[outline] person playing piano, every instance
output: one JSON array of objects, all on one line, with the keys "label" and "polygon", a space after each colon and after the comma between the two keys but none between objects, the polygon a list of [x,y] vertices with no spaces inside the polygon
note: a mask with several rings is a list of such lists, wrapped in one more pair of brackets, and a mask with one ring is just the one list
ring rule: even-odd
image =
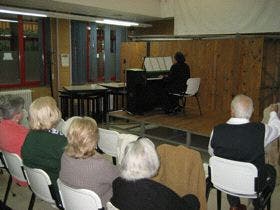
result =
[{"label": "person playing piano", "polygon": [[190,77],[190,70],[189,65],[185,62],[185,58],[182,52],[176,52],[174,56],[174,58],[176,62],[171,66],[170,71],[167,76],[163,78],[164,86],[164,93],[162,105],[165,112],[166,113],[175,113],[180,110],[178,97],[171,94],[172,93],[182,93],[186,91],[186,86],[187,88],[186,82]]}]

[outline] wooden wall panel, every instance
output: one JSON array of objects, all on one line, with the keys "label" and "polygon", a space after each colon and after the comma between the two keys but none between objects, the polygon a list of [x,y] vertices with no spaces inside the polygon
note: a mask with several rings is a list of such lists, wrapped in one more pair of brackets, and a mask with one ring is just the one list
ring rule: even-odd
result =
[{"label": "wooden wall panel", "polygon": [[[53,94],[54,98],[58,101],[58,90],[62,89],[63,86],[70,85],[70,67],[71,69],[70,63],[71,65],[70,58],[71,60],[70,45],[71,43],[69,30],[70,26],[70,22],[69,20],[61,19],[51,19],[51,32],[52,40],[51,38],[52,56],[52,70]],[[61,54],[69,54],[69,66],[65,67],[61,65]]]},{"label": "wooden wall panel", "polygon": [[33,101],[38,98],[40,97],[47,96],[51,96],[51,91],[49,87],[37,87],[35,88],[30,88],[32,91],[32,99]]},{"label": "wooden wall panel", "polygon": [[239,70],[240,74],[240,84],[238,85],[239,89],[239,93],[243,93],[251,97],[254,103],[254,113],[252,119],[256,121],[259,117],[259,109],[260,93],[261,77],[262,67],[263,45],[263,38],[255,38],[253,39],[241,39],[241,50]]},{"label": "wooden wall panel", "polygon": [[[208,112],[208,110],[214,110],[215,106],[215,102],[216,88],[215,86],[216,82],[216,61],[214,56],[215,48],[216,48],[214,40],[194,40],[195,44],[194,57],[193,62],[195,62],[194,66],[196,66],[197,67],[191,69],[191,77],[200,77],[201,79],[200,94],[200,101],[202,106],[202,112]],[[193,103],[189,105],[193,106],[198,106],[197,105]]]},{"label": "wooden wall panel", "polygon": [[[199,40],[190,40],[160,41],[150,42],[150,56],[173,56],[176,51],[181,51],[185,54],[187,62],[190,66],[191,70],[191,77],[201,77],[200,100],[203,112],[214,112],[218,114],[230,115],[230,102],[235,95],[242,93],[252,97],[255,107],[255,111],[253,116],[253,120],[258,120],[261,116],[262,108],[260,103],[261,99],[260,89],[263,73],[263,60],[264,38],[245,38],[241,37],[233,39]],[[130,53],[136,55],[131,51],[135,47],[133,43],[126,43],[125,47],[126,53]],[[188,100],[187,104],[187,108],[197,109],[195,101]],[[273,50],[278,53],[280,57],[280,47]],[[272,47],[265,49],[270,52]],[[134,56],[133,61],[138,60]],[[275,63],[273,67],[275,69],[277,65]],[[274,55],[272,60],[276,59]],[[268,63],[265,68],[269,67]]]},{"label": "wooden wall panel", "polygon": [[[236,85],[236,81],[231,78],[233,78],[233,74],[237,73],[234,61],[235,54],[236,48],[236,41],[232,39],[225,39],[223,40],[216,40],[215,43],[214,59],[215,61],[214,69],[215,75],[215,81],[211,84],[215,86],[215,97],[213,97],[214,102],[215,106],[214,105],[214,110],[219,110],[226,113],[229,113],[229,109],[232,98],[232,87]],[[210,84],[205,85],[209,86]]]},{"label": "wooden wall panel", "polygon": [[260,94],[260,98],[263,100],[260,100],[260,115],[262,115],[262,110],[268,106],[272,103],[275,103],[280,101],[280,92],[279,88],[280,84],[280,40],[274,39],[265,39],[264,43],[263,56],[263,65],[262,76]]},{"label": "wooden wall panel", "polygon": [[145,42],[125,42],[121,44],[121,51],[120,55],[121,67],[121,72],[120,77],[121,81],[124,81],[124,73],[125,73],[124,69],[131,68],[142,68],[143,66],[144,59],[147,54],[147,43]]},{"label": "wooden wall panel", "polygon": [[[59,78],[59,82],[58,89],[62,89],[63,85],[64,86],[70,85],[70,62],[71,56],[70,47],[71,43],[70,36],[70,20],[63,19],[59,19],[58,22],[58,52],[59,56],[58,60],[59,64],[59,74],[58,72]],[[61,61],[61,54],[68,54],[69,56],[69,66],[62,66]]]}]

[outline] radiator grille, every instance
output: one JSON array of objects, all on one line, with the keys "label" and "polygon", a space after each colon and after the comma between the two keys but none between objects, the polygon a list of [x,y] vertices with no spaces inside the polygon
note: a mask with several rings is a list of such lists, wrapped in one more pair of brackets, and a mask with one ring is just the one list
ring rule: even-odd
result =
[{"label": "radiator grille", "polygon": [[0,95],[11,95],[20,96],[24,99],[25,103],[24,107],[28,112],[29,107],[32,102],[32,98],[31,91],[30,89],[22,89],[20,90],[3,91],[0,91]]}]

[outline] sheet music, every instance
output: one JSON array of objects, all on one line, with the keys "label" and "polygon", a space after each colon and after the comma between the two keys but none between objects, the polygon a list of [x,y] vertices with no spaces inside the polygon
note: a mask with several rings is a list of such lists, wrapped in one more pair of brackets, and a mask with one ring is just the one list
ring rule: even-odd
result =
[{"label": "sheet music", "polygon": [[166,70],[170,70],[171,66],[173,65],[172,58],[171,56],[167,56],[169,57],[164,57],[165,67],[166,65]]},{"label": "sheet music", "polygon": [[153,66],[152,65],[149,57],[146,57],[144,61],[144,64],[146,71],[153,71]]},{"label": "sheet music", "polygon": [[159,64],[160,70],[165,71],[165,70],[169,70],[168,67],[167,69],[164,61],[164,58],[162,57],[158,57],[157,59]]},{"label": "sheet music", "polygon": [[157,57],[150,57],[150,59],[153,69],[153,71],[159,71],[160,69],[159,63],[158,62]]}]

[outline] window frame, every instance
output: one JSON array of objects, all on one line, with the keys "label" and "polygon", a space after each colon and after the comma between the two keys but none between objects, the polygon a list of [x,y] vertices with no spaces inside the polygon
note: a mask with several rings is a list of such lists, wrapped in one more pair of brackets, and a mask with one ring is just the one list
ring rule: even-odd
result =
[{"label": "window frame", "polygon": [[43,70],[42,80],[28,81],[26,79],[25,58],[24,39],[23,20],[23,16],[18,14],[17,18],[18,22],[18,49],[19,63],[20,79],[20,83],[6,84],[0,84],[0,88],[8,88],[29,87],[36,87],[47,84],[47,74],[46,55],[46,35],[45,18],[42,18],[42,65],[43,67],[42,72]]}]

